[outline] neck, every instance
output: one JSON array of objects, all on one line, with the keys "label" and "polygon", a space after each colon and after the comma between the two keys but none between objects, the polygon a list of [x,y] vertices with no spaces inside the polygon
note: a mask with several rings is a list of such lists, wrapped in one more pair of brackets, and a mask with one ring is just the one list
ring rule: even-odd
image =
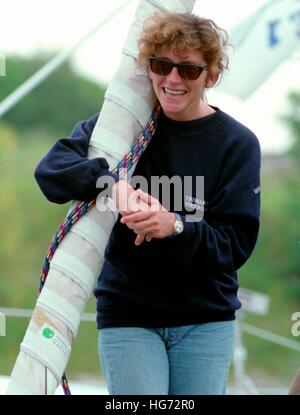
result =
[{"label": "neck", "polygon": [[210,106],[201,100],[199,107],[199,118],[201,118],[211,114],[215,112],[215,110]]}]

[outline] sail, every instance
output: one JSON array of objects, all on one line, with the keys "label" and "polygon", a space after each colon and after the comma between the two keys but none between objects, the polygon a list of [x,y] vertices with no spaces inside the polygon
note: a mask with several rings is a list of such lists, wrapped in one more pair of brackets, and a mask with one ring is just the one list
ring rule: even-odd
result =
[{"label": "sail", "polygon": [[233,50],[231,54],[231,59],[229,73],[224,75],[218,89],[224,92],[235,96],[241,99],[245,99],[253,93],[279,66],[283,62],[289,59],[300,46],[300,0],[271,0],[257,11],[242,22],[229,33],[230,41],[233,46]]}]

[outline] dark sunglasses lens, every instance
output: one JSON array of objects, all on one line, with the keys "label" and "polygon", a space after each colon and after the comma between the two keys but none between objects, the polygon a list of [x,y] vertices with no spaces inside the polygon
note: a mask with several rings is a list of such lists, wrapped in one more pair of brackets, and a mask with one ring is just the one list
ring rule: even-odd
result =
[{"label": "dark sunglasses lens", "polygon": [[[150,67],[151,71],[158,75],[167,76],[172,71],[174,64],[170,62],[160,59],[152,58],[150,60]],[[177,66],[179,75],[186,80],[194,80],[198,79],[202,72],[203,68],[195,66],[188,64],[182,64]]]},{"label": "dark sunglasses lens", "polygon": [[188,80],[194,80],[198,79],[203,70],[203,68],[190,65],[183,65],[179,67],[179,74],[183,79]]},{"label": "dark sunglasses lens", "polygon": [[157,74],[165,76],[169,74],[171,72],[172,68],[172,64],[165,61],[160,60],[156,59],[150,59],[150,65],[151,71]]}]

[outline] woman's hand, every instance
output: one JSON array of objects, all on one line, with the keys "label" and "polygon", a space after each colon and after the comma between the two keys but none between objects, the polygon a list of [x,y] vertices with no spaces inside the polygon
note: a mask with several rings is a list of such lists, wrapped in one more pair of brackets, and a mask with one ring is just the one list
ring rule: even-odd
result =
[{"label": "woman's hand", "polygon": [[[145,201],[141,199],[139,189],[137,192],[126,180],[121,180],[114,184],[112,188],[112,196],[115,203],[122,216],[124,217],[133,213],[145,211],[149,211],[150,205]],[[145,239],[145,234],[138,234],[135,241],[136,245],[140,245]]]},{"label": "woman's hand", "polygon": [[146,241],[150,242],[152,238],[162,239],[172,234],[174,229],[174,225],[176,218],[175,214],[166,210],[163,205],[161,205],[159,201],[150,195],[143,192],[140,189],[136,191],[135,197],[139,198],[138,205],[142,208],[138,211],[129,211],[123,212],[122,216],[121,223],[125,224],[137,234],[135,243],[138,247],[144,240],[146,237]]},{"label": "woman's hand", "polygon": [[140,204],[139,201],[139,197],[134,188],[126,181],[126,180],[122,179],[115,183],[112,187],[112,197],[116,205],[122,216],[130,213],[135,212],[145,207],[146,203]]}]

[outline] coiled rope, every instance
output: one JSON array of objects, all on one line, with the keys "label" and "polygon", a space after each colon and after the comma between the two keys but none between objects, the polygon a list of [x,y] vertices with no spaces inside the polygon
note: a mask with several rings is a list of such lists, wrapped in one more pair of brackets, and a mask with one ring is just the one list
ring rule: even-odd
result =
[{"label": "coiled rope", "polygon": [[[79,202],[66,217],[60,225],[53,237],[48,249],[46,257],[43,264],[40,276],[40,285],[39,292],[41,293],[46,281],[50,266],[51,259],[52,259],[56,250],[61,242],[74,224],[78,222],[84,215],[94,207],[96,203],[96,199],[89,202]],[[118,182],[121,176],[120,172],[121,172],[125,169],[129,170],[139,159],[145,150],[154,135],[157,125],[159,116],[161,111],[161,107],[159,103],[157,103],[146,126],[140,134],[131,149],[111,172]],[[62,377],[62,387],[65,395],[71,395],[71,393],[65,372]]]}]

